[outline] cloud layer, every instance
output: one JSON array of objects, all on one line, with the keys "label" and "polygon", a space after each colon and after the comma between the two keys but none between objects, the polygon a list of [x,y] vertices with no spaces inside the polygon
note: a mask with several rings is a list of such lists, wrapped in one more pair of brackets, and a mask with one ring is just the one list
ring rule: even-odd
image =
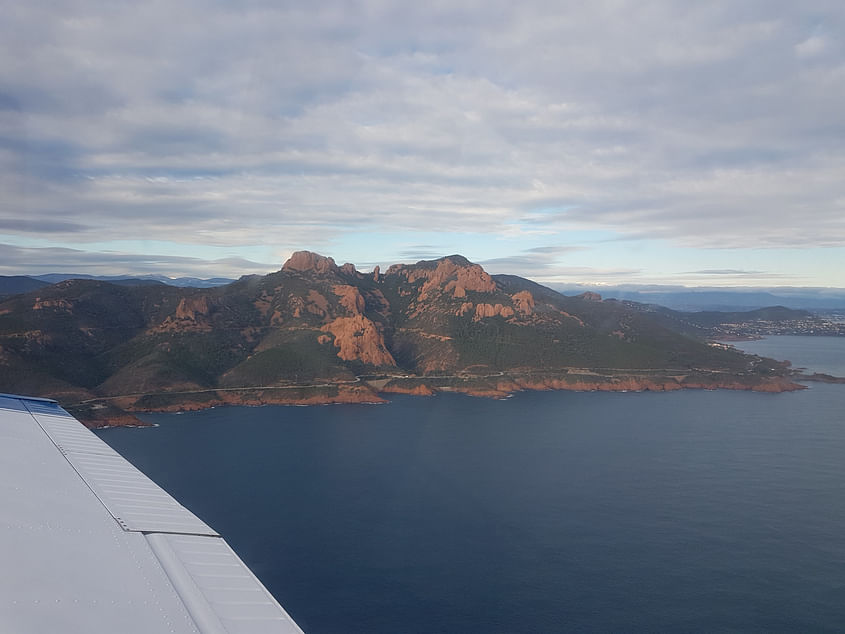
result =
[{"label": "cloud layer", "polygon": [[[3,18],[0,34],[0,235],[76,246],[129,237],[207,245],[317,247],[348,233],[432,231],[500,236],[600,229],[633,238],[658,238],[692,248],[836,247],[845,245],[845,6],[838,2],[737,1],[557,2],[317,2],[129,2],[59,1],[20,4]],[[523,254],[516,264],[549,263],[542,253]]]},{"label": "cloud layer", "polygon": [[92,251],[59,247],[26,248],[7,244],[0,244],[0,275],[17,275],[22,271],[28,271],[101,275],[108,271],[141,273],[150,272],[160,272],[177,278],[175,271],[189,271],[198,276],[212,277],[220,270],[235,270],[244,273],[262,273],[277,267],[273,264],[256,262],[240,258],[226,258],[211,260],[185,256],[150,255],[123,251]]}]

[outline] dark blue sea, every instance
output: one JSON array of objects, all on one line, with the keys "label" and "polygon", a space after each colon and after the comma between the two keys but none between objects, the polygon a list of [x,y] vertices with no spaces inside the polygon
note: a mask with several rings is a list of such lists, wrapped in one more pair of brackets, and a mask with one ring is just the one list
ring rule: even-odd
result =
[{"label": "dark blue sea", "polygon": [[[776,395],[729,391],[685,391],[669,393],[526,393],[501,401],[442,394],[434,397],[395,397],[386,405],[301,407],[223,408],[194,413],[144,416],[158,428],[103,430],[99,435],[223,535],[307,633],[645,631],[745,631],[776,632],[845,630],[845,385],[814,384],[806,391]],[[845,339],[806,338],[786,341],[797,364],[810,368],[836,347],[839,361],[824,366],[825,371],[845,375]],[[764,354],[777,357],[777,343],[774,337]]]}]

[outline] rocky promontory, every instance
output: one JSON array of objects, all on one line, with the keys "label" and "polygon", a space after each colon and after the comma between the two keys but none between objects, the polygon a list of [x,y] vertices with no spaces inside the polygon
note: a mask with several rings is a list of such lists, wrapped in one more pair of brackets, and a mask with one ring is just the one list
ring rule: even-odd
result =
[{"label": "rocky promontory", "polygon": [[744,354],[726,345],[711,345],[697,336],[693,321],[640,305],[604,299],[593,293],[568,297],[521,277],[492,275],[460,255],[362,272],[350,263],[338,266],[333,259],[307,250],[294,253],[276,272],[263,276],[246,276],[227,286],[203,289],[150,285],[129,287],[90,280],[69,280],[0,301],[0,391],[54,397],[87,424],[139,424],[134,412],[187,410],[229,404],[295,404],[379,402],[390,393],[432,394],[449,391],[499,398],[520,390],[663,391],[687,388],[780,391],[798,388],[784,364]]}]

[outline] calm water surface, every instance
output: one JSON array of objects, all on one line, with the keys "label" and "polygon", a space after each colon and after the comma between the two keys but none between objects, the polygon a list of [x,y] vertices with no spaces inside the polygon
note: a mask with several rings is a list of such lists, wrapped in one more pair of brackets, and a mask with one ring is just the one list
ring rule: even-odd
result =
[{"label": "calm water surface", "polygon": [[[100,435],[223,535],[307,632],[779,631],[841,631],[845,622],[845,385],[813,384],[809,391],[776,395],[723,391],[686,391],[666,394],[526,393],[501,402],[451,395],[395,398],[386,406],[224,408],[189,414],[149,416],[156,429],[104,430]],[[837,345],[845,359],[845,339],[820,346]],[[807,337],[806,350],[820,341]]]},{"label": "calm water surface", "polygon": [[835,337],[776,336],[754,341],[740,342],[730,342],[736,347],[746,352],[763,356],[772,357],[781,360],[790,360],[794,368],[805,368],[810,372],[826,373],[836,376],[845,376],[845,338]]}]

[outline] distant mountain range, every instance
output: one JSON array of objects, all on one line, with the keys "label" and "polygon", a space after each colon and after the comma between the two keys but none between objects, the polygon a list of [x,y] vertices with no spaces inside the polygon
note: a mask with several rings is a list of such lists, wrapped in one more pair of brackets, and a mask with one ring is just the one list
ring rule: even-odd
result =
[{"label": "distant mountain range", "polygon": [[731,288],[713,288],[703,287],[693,288],[651,285],[602,286],[555,284],[550,284],[551,287],[565,294],[577,294],[589,291],[601,293],[603,297],[659,305],[681,311],[744,311],[779,305],[789,308],[828,312],[845,310],[845,289],[833,288],[788,288],[766,289],[735,287]]},{"label": "distant mountain range", "polygon": [[3,297],[20,293],[23,293],[50,285],[50,282],[44,281],[28,276],[0,276],[0,297]]},{"label": "distant mountain range", "polygon": [[164,284],[177,287],[209,288],[226,285],[235,280],[227,278],[215,278],[205,279],[189,277],[171,278],[160,275],[126,276],[95,276],[84,274],[54,273],[34,276],[0,276],[0,297],[28,291],[71,279],[80,279],[104,281],[127,286],[150,284]]},{"label": "distant mountain range", "polygon": [[492,275],[458,255],[365,273],[311,252],[297,252],[275,274],[245,277],[224,287],[181,288],[152,281],[132,285],[89,279],[66,280],[0,301],[0,391],[54,396],[90,425],[138,422],[127,411],[187,409],[226,403],[310,403],[379,401],[383,392],[429,393],[446,390],[498,397],[518,389],[677,389],[683,387],[725,387],[772,390],[793,389],[786,367],[703,341],[713,324],[699,324],[680,313],[602,298],[589,292],[571,298],[518,276]]}]

